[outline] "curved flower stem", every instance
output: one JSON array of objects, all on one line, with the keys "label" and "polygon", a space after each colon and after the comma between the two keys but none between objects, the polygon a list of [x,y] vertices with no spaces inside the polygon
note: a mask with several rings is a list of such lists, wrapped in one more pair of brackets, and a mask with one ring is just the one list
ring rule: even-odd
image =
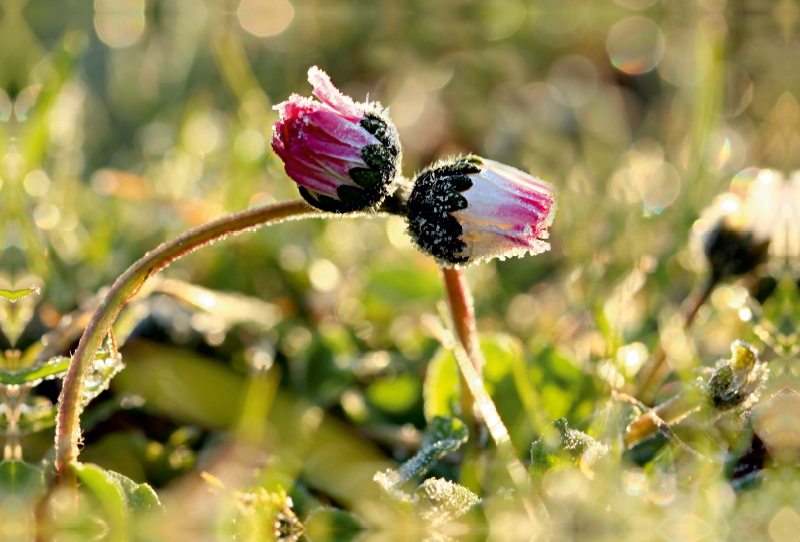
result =
[{"label": "curved flower stem", "polygon": [[82,409],[81,401],[86,373],[97,351],[119,313],[129,299],[135,295],[147,279],[176,260],[204,246],[234,234],[287,220],[326,216],[307,205],[303,200],[298,199],[263,206],[232,214],[196,228],[162,244],[145,255],[116,280],[93,315],[81,338],[70,364],[60,397],[56,431],[56,467],[60,483],[75,484],[76,480],[69,464],[77,459],[80,434],[79,417]]},{"label": "curved flower stem", "polygon": [[[448,304],[456,333],[465,353],[470,361],[478,382],[482,385],[482,372],[483,358],[478,338],[472,296],[463,271],[455,267],[442,267],[441,272],[444,282]],[[479,435],[480,425],[474,414],[475,398],[464,371],[460,370],[461,398],[461,417],[469,432],[469,439],[464,448],[461,483],[471,489],[477,490],[479,485],[477,474],[470,464],[476,462],[481,440]]]}]

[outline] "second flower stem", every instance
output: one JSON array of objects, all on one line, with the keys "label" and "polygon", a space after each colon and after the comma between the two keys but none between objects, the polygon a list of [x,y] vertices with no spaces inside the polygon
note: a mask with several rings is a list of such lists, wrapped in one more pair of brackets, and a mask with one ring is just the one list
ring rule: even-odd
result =
[{"label": "second flower stem", "polygon": [[[482,384],[482,372],[483,358],[479,343],[472,296],[464,274],[463,270],[453,267],[442,267],[441,272],[444,282],[449,308],[456,334],[480,381]],[[464,371],[459,370],[461,390],[460,398],[462,419],[469,432],[469,439],[464,449],[464,460],[462,466],[461,483],[471,489],[478,490],[480,484],[474,467],[480,447],[480,425],[474,414],[475,397],[471,391]]]},{"label": "second flower stem", "polygon": [[204,246],[237,233],[284,221],[323,215],[309,206],[302,200],[297,199],[258,207],[230,215],[200,226],[162,244],[145,255],[116,280],[93,315],[81,338],[64,379],[57,418],[56,437],[56,467],[60,483],[74,484],[75,476],[69,466],[78,456],[78,446],[80,439],[80,415],[82,408],[81,400],[86,374],[95,355],[119,313],[129,299],[137,293],[147,279],[176,260]]}]

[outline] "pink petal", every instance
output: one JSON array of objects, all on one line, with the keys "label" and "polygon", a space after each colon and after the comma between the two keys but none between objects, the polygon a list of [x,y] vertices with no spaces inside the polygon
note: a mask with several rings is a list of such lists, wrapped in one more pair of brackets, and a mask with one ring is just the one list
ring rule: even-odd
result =
[{"label": "pink petal", "polygon": [[332,177],[312,171],[300,164],[294,163],[285,165],[286,174],[295,181],[299,185],[316,192],[334,197],[337,197],[337,189],[342,184]]},{"label": "pink petal", "polygon": [[490,174],[495,174],[497,179],[505,179],[509,184],[518,186],[522,189],[528,187],[538,192],[553,194],[557,194],[557,188],[551,184],[530,175],[518,169],[492,160],[482,159],[483,162]]},{"label": "pink petal", "polygon": [[335,177],[340,182],[337,184],[353,184],[352,180],[349,176],[349,170],[355,167],[364,167],[363,162],[359,163],[353,163],[336,160],[332,160],[323,155],[298,152],[290,155],[286,162],[297,163],[301,164],[310,169],[319,173]]},{"label": "pink petal", "polygon": [[325,104],[315,101],[310,98],[292,94],[289,99],[274,106],[273,109],[278,111],[281,120],[295,118],[314,111],[329,109]]},{"label": "pink petal", "polygon": [[336,140],[355,146],[362,147],[368,145],[380,144],[380,142],[375,136],[371,134],[358,123],[354,123],[334,113],[326,111],[315,111],[305,115],[306,123],[312,128],[326,133]]},{"label": "pink petal", "polygon": [[529,224],[533,225],[545,221],[549,213],[553,200],[550,196],[534,192],[524,192],[514,187],[498,185],[485,179],[482,173],[469,176],[473,179],[473,186],[462,194],[467,198],[469,206],[463,213],[467,214],[470,220],[483,221],[490,223],[518,224],[522,227]]},{"label": "pink petal", "polygon": [[364,115],[363,111],[357,107],[353,100],[339,91],[332,83],[329,76],[317,66],[312,66],[308,72],[308,81],[314,88],[313,94],[323,102],[345,117],[353,121],[360,120]]},{"label": "pink petal", "polygon": [[316,138],[312,142],[308,142],[309,150],[317,154],[328,156],[333,159],[341,160],[354,163],[363,163],[359,148],[344,144],[332,139]]}]

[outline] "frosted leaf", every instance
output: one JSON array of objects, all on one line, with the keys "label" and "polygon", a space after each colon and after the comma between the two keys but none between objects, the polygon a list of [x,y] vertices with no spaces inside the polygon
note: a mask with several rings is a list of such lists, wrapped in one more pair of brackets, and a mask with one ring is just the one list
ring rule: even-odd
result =
[{"label": "frosted leaf", "polygon": [[101,393],[109,387],[111,379],[120,371],[125,367],[119,352],[111,353],[103,350],[99,351],[89,368],[86,376],[84,380],[84,385],[80,403],[84,407]]},{"label": "frosted leaf", "polygon": [[443,525],[456,519],[468,511],[471,507],[480,502],[480,498],[468,489],[456,483],[439,478],[427,479],[411,494],[401,489],[398,483],[401,478],[397,471],[390,469],[386,471],[376,473],[374,480],[379,484],[385,495],[395,502],[411,505],[423,519],[435,525]]},{"label": "frosted leaf", "polygon": [[566,419],[562,418],[553,422],[552,426],[557,430],[557,434],[539,438],[533,444],[531,450],[531,473],[540,475],[552,467],[557,465],[563,461],[562,456],[567,455],[574,463],[593,463],[602,458],[608,453],[609,448],[587,434],[569,427]]},{"label": "frosted leaf", "polygon": [[439,478],[431,478],[424,481],[422,485],[416,490],[414,497],[420,516],[435,525],[443,525],[449,523],[463,515],[476,504],[480,502],[480,498],[468,489],[456,483]]},{"label": "frosted leaf", "polygon": [[399,479],[396,485],[404,485],[413,478],[423,476],[433,464],[446,454],[457,450],[468,439],[468,431],[459,419],[448,416],[436,416],[431,422],[422,443],[421,449],[411,458],[402,465],[399,470]]},{"label": "frosted leaf", "polygon": [[398,471],[392,469],[388,469],[383,472],[377,472],[372,479],[379,484],[385,495],[394,501],[399,502],[413,503],[413,497],[409,494],[399,488],[400,475]]},{"label": "frosted leaf", "polygon": [[37,386],[43,381],[61,377],[66,373],[70,362],[69,358],[59,356],[50,359],[43,363],[17,370],[9,369],[0,370],[0,386],[12,386],[27,385],[33,387]]},{"label": "frosted leaf", "polygon": [[400,466],[399,470],[390,469],[375,474],[374,479],[380,486],[386,496],[395,502],[416,504],[419,500],[419,496],[410,494],[404,489],[412,479],[423,476],[435,462],[448,453],[457,450],[468,439],[468,431],[459,419],[449,416],[435,416],[431,421],[420,449],[414,456]]}]

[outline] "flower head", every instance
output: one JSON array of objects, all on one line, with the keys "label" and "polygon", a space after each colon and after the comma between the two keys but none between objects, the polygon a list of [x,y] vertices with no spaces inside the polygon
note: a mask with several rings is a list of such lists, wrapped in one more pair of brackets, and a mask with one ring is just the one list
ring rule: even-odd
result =
[{"label": "flower head", "polygon": [[297,183],[302,197],[310,204],[324,211],[342,213],[376,208],[393,189],[399,169],[401,150],[397,131],[380,103],[357,103],[334,87],[327,74],[315,66],[309,69],[308,79],[314,88],[313,93],[320,101],[294,94],[286,101],[274,107],[281,115],[273,127],[272,147],[283,162],[287,175]]},{"label": "flower head", "polygon": [[556,211],[556,189],[552,185],[509,166],[474,156],[440,162],[419,175],[408,202],[409,232],[422,251],[433,256],[442,265],[468,264],[497,257],[519,256],[540,253],[549,249],[547,228],[551,225]]},{"label": "flower head", "polygon": [[771,254],[780,257],[800,255],[800,238],[797,233],[800,222],[800,200],[799,196],[800,178],[796,178],[792,183],[785,182],[779,172],[765,169],[761,170],[748,169],[741,172],[732,181],[731,191],[720,194],[693,225],[692,248],[696,254],[701,254],[707,262],[713,279],[720,280],[749,273],[766,261]]}]

